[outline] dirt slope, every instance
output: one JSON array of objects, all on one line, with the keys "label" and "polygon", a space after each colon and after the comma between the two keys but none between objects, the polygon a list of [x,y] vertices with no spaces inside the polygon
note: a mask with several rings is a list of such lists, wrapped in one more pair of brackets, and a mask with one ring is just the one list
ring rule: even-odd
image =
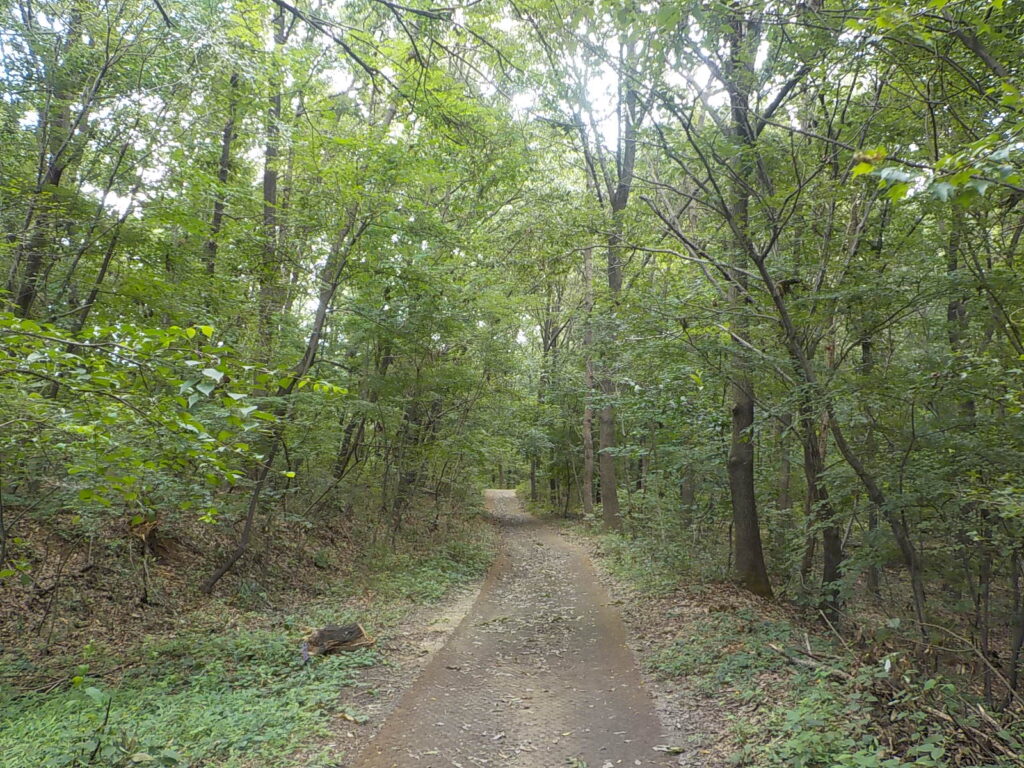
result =
[{"label": "dirt slope", "polygon": [[407,692],[375,738],[351,764],[353,768],[469,768],[473,766],[507,766],[518,768],[673,766],[673,758],[653,748],[668,741],[626,642],[622,621],[583,550],[550,527],[523,514],[512,491],[488,491],[488,503],[503,529],[503,549],[469,614]]}]

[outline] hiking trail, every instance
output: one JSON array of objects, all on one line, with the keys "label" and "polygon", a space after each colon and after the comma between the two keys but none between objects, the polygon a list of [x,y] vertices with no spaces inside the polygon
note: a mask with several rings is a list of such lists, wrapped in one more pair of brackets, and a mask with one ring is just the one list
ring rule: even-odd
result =
[{"label": "hiking trail", "polygon": [[668,740],[627,642],[622,619],[583,549],[560,534],[555,527],[526,515],[513,491],[487,490],[486,503],[501,529],[500,551],[470,611],[404,694],[375,737],[354,758],[351,768],[470,768],[474,766],[508,766],[512,768],[599,768],[676,766],[675,758],[654,749]]}]

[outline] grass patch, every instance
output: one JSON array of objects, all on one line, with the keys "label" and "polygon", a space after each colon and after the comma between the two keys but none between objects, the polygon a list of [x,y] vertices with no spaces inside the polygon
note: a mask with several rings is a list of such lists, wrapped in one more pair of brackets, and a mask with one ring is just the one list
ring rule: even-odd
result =
[{"label": "grass patch", "polygon": [[406,552],[396,553],[381,546],[367,556],[367,567],[359,583],[368,591],[386,600],[404,600],[421,603],[439,599],[454,586],[483,575],[493,558],[493,550],[490,539],[485,535],[474,539],[458,539],[450,540],[441,545],[439,550],[427,555]]},{"label": "grass patch", "polygon": [[726,688],[741,692],[755,684],[758,676],[768,672],[776,673],[785,668],[786,662],[773,648],[798,640],[797,634],[792,625],[785,621],[767,620],[757,616],[753,611],[741,609],[741,611],[713,613],[692,623],[685,637],[676,639],[672,644],[657,651],[648,661],[649,666],[663,675],[671,677],[682,676],[692,677],[701,691],[708,694],[716,693]]},{"label": "grass patch", "polygon": [[313,759],[295,756],[327,734],[339,713],[358,720],[361,714],[345,707],[345,689],[359,684],[360,669],[387,661],[375,648],[319,658],[303,666],[297,646],[309,627],[359,620],[375,635],[394,627],[414,604],[436,600],[455,586],[483,574],[493,555],[493,535],[489,525],[477,519],[452,530],[438,546],[404,546],[400,552],[368,549],[352,572],[325,595],[286,612],[242,611],[224,601],[212,601],[183,621],[178,632],[156,636],[127,649],[110,649],[97,642],[83,647],[78,658],[52,661],[54,669],[78,663],[75,673],[50,692],[26,692],[17,688],[18,677],[30,670],[38,680],[38,661],[9,654],[0,663],[0,763],[6,768],[169,766],[217,766],[221,768],[312,766],[334,764],[339,755],[327,753]]},{"label": "grass patch", "polygon": [[123,766],[147,763],[172,766],[204,765],[243,766],[285,754],[299,742],[325,732],[332,713],[338,710],[339,690],[356,682],[358,669],[378,662],[374,650],[322,658],[303,668],[294,644],[272,631],[249,630],[230,637],[187,635],[145,646],[152,663],[130,672],[119,685],[110,687],[85,676],[68,690],[20,697],[3,705],[0,750],[7,768],[92,765]]}]

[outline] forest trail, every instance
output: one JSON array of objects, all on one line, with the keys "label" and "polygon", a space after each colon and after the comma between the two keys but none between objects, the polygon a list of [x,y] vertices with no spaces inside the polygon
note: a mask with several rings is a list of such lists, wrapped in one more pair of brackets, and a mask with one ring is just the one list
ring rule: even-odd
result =
[{"label": "forest trail", "polygon": [[551,526],[525,515],[513,491],[486,491],[487,506],[502,528],[502,548],[470,612],[406,693],[374,739],[352,763],[352,768],[470,768],[474,766],[507,766],[523,768],[666,766],[675,764],[670,756],[653,749],[667,740],[633,657],[626,646],[623,622],[585,553]]}]

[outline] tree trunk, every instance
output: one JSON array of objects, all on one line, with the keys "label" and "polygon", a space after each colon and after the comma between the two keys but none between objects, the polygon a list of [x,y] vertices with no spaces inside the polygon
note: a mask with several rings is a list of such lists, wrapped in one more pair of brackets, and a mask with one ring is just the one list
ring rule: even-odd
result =
[{"label": "tree trunk", "polygon": [[[600,446],[599,465],[601,488],[602,518],[605,528],[609,530],[621,530],[621,518],[617,487],[615,456],[609,451],[614,450],[616,444],[614,408],[607,403],[599,412],[599,442]],[[605,380],[602,384],[602,393],[608,402],[615,394],[613,382]]]},{"label": "tree trunk", "polygon": [[732,325],[733,349],[730,366],[731,438],[727,467],[733,515],[735,567],[739,581],[744,587],[758,595],[771,596],[772,592],[763,555],[754,484],[754,439],[755,397],[746,350],[749,321],[747,268],[749,264],[749,203],[754,173],[754,136],[749,120],[749,91],[753,83],[754,55],[758,45],[757,35],[750,34],[748,20],[737,10],[731,21],[726,79],[730,102],[731,134],[740,154],[737,171],[730,193],[729,218],[733,236],[733,262],[728,271],[729,280],[728,299],[733,314]]},{"label": "tree trunk", "polygon": [[[874,560],[876,555],[874,550],[878,527],[878,511],[874,505],[870,504],[868,510],[868,536],[872,550],[871,555],[873,560],[866,569],[866,586],[869,593],[876,599],[880,598],[880,568]],[[864,336],[861,340],[861,373],[866,379],[871,376],[874,368],[874,351],[872,341]],[[866,404],[863,408],[868,417],[867,433],[865,439],[865,454],[869,456],[874,455],[877,449],[877,443],[874,427],[874,420]]]},{"label": "tree trunk", "polygon": [[[610,205],[612,224],[607,244],[607,278],[612,308],[617,306],[622,286],[622,212],[627,207],[632,187],[636,152],[636,122],[637,94],[633,89],[627,88],[624,101],[620,105],[619,114],[623,130],[617,166],[619,170],[617,183],[610,196]],[[605,401],[599,415],[599,466],[601,481],[602,520],[608,530],[620,530],[622,525],[618,494],[616,461],[613,454],[616,447],[616,427],[613,400],[617,390],[610,374],[609,354],[615,347],[617,334],[610,328],[604,341],[605,359],[600,388]]]},{"label": "tree trunk", "polygon": [[1020,663],[1021,652],[1024,647],[1024,597],[1022,597],[1021,578],[1022,561],[1019,550],[1015,549],[1011,558],[1012,578],[1012,601],[1013,609],[1007,677],[1009,681],[1010,690],[1007,695],[1006,704],[1010,703],[1019,687]]},{"label": "tree trunk", "polygon": [[835,521],[835,513],[822,477],[825,467],[823,437],[819,430],[819,421],[811,405],[806,403],[802,408],[801,418],[804,464],[809,519],[818,521],[821,527],[823,568],[822,573],[822,606],[832,620],[837,618],[840,605],[837,588],[841,575],[841,565],[843,560],[842,535]]},{"label": "tree trunk", "polygon": [[235,136],[235,127],[239,76],[237,71],[230,76],[229,83],[231,90],[228,106],[228,115],[222,133],[217,175],[218,185],[216,191],[208,238],[204,246],[204,261],[207,274],[211,276],[215,275],[219,233],[222,228],[225,209],[226,188],[231,166],[231,149]]},{"label": "tree trunk", "polygon": [[775,420],[775,435],[779,461],[777,480],[777,490],[776,505],[779,519],[771,530],[772,556],[778,561],[782,559],[785,550],[793,533],[792,494],[792,464],[789,453],[789,438],[788,431],[792,423],[792,417],[788,412],[784,412]]},{"label": "tree trunk", "polygon": [[259,291],[258,322],[259,326],[257,334],[267,360],[271,359],[275,334],[275,318],[282,305],[280,293],[280,275],[281,267],[278,249],[278,191],[280,144],[280,124],[282,109],[282,86],[280,74],[276,71],[278,66],[278,54],[285,43],[286,29],[285,9],[278,7],[273,18],[274,42],[273,71],[270,77],[270,93],[266,124],[266,138],[262,186],[263,192],[263,210],[262,214],[263,246],[258,275]]},{"label": "tree trunk", "polygon": [[754,403],[752,382],[744,375],[735,374],[730,386],[732,405],[732,430],[729,456],[727,466],[733,513],[734,541],[734,563],[739,581],[745,588],[758,595],[771,596],[772,592],[763,556],[754,489],[754,452],[753,439]]},{"label": "tree trunk", "polygon": [[594,491],[593,487],[594,473],[593,414],[594,369],[591,348],[593,343],[592,315],[594,299],[593,286],[592,249],[586,248],[583,252],[583,261],[584,321],[585,325],[582,339],[584,360],[584,391],[585,403],[582,423],[583,463],[581,483],[583,515],[585,519],[592,519],[594,510]]},{"label": "tree trunk", "polygon": [[58,148],[65,147],[61,140],[70,141],[70,135],[64,136],[70,129],[70,109],[62,105],[59,118],[51,125],[52,134],[50,140],[53,150],[50,161],[41,181],[33,203],[34,208],[30,231],[25,249],[25,268],[15,295],[15,305],[18,316],[29,317],[39,291],[40,278],[45,257],[52,252],[52,239],[51,226],[59,208],[60,190],[61,181],[69,160],[66,151],[60,155],[56,154]]},{"label": "tree trunk", "polygon": [[777,421],[776,436],[779,455],[778,489],[776,505],[780,513],[789,513],[792,508],[792,472],[786,431],[791,425],[791,414],[781,414]]}]

